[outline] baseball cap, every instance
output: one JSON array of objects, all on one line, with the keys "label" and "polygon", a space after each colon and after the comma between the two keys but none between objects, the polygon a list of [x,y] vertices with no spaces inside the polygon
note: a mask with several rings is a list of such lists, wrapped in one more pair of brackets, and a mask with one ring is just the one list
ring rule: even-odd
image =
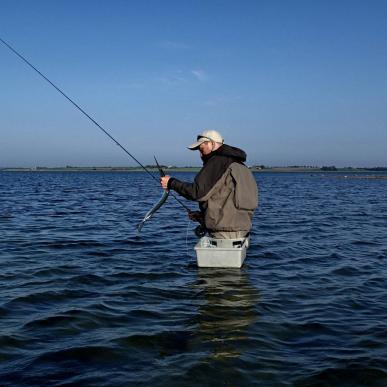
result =
[{"label": "baseball cap", "polygon": [[202,143],[208,141],[212,141],[223,144],[224,140],[219,132],[218,132],[214,130],[205,130],[197,136],[197,141],[187,147],[192,150],[196,150]]}]

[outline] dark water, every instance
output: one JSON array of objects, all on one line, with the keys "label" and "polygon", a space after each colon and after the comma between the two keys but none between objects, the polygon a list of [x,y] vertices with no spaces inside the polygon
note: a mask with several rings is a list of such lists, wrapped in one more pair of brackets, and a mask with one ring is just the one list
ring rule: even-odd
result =
[{"label": "dark water", "polygon": [[[255,220],[252,245],[243,269],[199,269],[195,266],[193,226],[175,200],[170,199],[152,221],[145,225],[140,236],[135,233],[135,225],[162,193],[151,180],[142,173],[0,173],[0,385],[67,386],[75,385],[92,386],[138,385],[155,386],[228,386],[276,385],[317,386],[387,386],[387,180],[342,179],[328,176],[301,174],[257,174],[260,187],[260,208]],[[187,174],[180,177],[191,179],[193,175]]]}]

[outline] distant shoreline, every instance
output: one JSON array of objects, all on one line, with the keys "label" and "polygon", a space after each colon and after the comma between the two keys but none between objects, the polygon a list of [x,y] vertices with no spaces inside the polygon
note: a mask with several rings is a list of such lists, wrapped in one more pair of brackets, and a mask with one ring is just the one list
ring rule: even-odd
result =
[{"label": "distant shoreline", "polygon": [[[357,168],[315,167],[267,167],[263,168],[257,167],[250,167],[250,170],[255,173],[332,173],[336,172],[357,173],[363,173],[387,172],[387,167],[363,168]],[[75,167],[70,166],[66,167],[42,167],[30,168],[20,167],[0,168],[0,172],[144,172],[144,170],[138,167]],[[166,173],[183,172],[198,172],[201,167],[163,167]],[[149,171],[157,173],[158,169],[152,166],[146,166]]]}]

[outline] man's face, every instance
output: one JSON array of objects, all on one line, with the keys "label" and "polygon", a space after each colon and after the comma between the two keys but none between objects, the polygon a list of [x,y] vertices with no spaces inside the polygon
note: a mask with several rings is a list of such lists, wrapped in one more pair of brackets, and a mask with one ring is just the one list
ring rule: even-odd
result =
[{"label": "man's face", "polygon": [[211,141],[204,141],[206,142],[201,143],[199,147],[199,150],[201,158],[203,158],[203,156],[207,155],[213,151],[213,145]]}]

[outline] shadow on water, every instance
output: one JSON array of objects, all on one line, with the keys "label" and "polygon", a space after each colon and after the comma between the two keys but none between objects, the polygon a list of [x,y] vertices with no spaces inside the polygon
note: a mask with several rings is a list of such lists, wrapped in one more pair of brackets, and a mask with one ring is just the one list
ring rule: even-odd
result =
[{"label": "shadow on water", "polygon": [[255,323],[258,318],[256,306],[259,302],[259,292],[252,284],[248,275],[244,270],[234,269],[206,269],[200,268],[198,272],[196,281],[192,284],[193,289],[202,297],[203,303],[199,306],[197,315],[192,322],[195,327],[194,332],[193,347],[202,353],[203,357],[186,372],[182,381],[182,385],[235,385],[248,384],[248,380],[240,367],[241,363],[240,356],[247,347],[249,338],[249,328]]}]

